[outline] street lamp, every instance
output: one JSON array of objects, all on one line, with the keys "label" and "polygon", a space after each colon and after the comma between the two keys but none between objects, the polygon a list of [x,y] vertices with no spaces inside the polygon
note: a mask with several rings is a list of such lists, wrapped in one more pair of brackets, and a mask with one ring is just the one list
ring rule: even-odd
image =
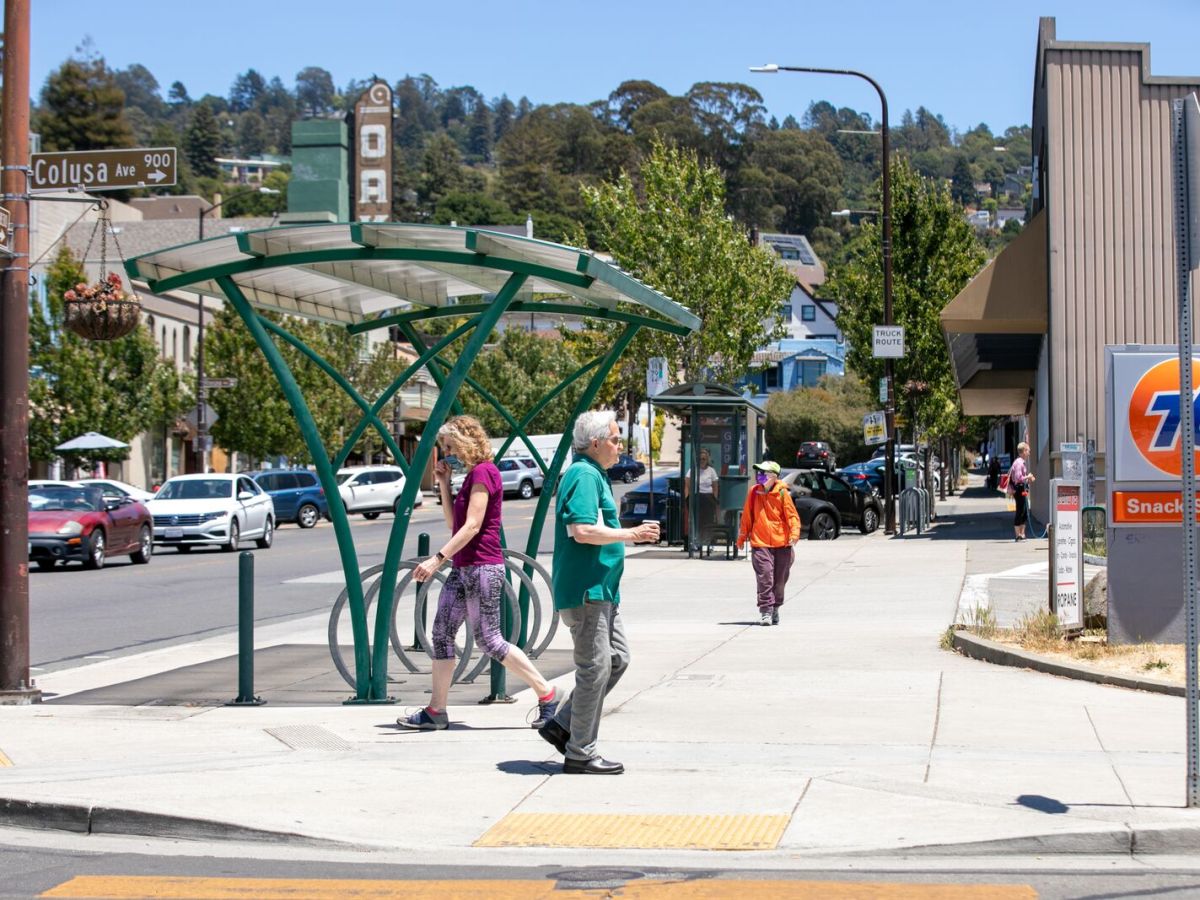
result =
[{"label": "street lamp", "polygon": [[[205,459],[208,427],[206,411],[207,394],[204,383],[204,300],[202,294],[198,294],[198,339],[196,357],[197,385],[197,400],[196,411],[197,421],[194,451],[194,465],[197,472],[202,473],[206,471]],[[277,195],[280,191],[265,186],[237,192],[198,211],[198,235],[200,240],[204,240],[204,230],[205,216],[230,201],[250,194]]]},{"label": "street lamp", "polygon": [[[774,63],[762,66],[749,67],[752,72],[773,74],[781,71],[852,76],[865,80],[877,91],[881,102],[882,180],[882,248],[884,279],[884,325],[893,325],[892,286],[891,207],[888,107],[884,91],[874,79],[860,71],[814,67],[782,66]],[[895,405],[893,363],[891,358],[885,358],[885,374],[887,393],[885,412],[888,436],[886,446],[885,485],[885,533],[894,535],[896,528],[894,477],[895,455],[894,409]]]}]

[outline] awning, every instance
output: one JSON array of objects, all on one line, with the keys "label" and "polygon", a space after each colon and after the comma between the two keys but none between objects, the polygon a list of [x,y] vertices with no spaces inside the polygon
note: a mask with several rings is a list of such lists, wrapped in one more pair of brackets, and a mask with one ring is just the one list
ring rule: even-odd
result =
[{"label": "awning", "polygon": [[967,415],[1024,415],[1035,383],[1041,343],[1047,329],[1048,280],[1046,216],[1038,213],[1010,245],[984,267],[942,311],[939,318],[950,350],[952,364],[964,411]]}]

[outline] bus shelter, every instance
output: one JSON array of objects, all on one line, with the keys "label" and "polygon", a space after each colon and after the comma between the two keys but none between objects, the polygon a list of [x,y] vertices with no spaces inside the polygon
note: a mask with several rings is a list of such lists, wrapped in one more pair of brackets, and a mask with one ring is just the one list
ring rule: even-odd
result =
[{"label": "bus shelter", "polygon": [[[689,481],[686,491],[681,483],[680,493],[688,498],[684,508],[685,543],[690,558],[711,543],[714,536],[723,538],[727,546],[736,540],[737,527],[749,486],[752,465],[762,459],[766,410],[761,403],[746,397],[727,385],[699,382],[674,386],[658,394],[653,401],[655,406],[681,419],[681,479]],[[716,499],[700,493],[698,457],[705,450],[718,476]]]},{"label": "bus shelter", "polygon": [[[553,491],[571,448],[569,428],[548,461],[529,441],[527,430],[544,407],[572,385],[583,385],[573,416],[587,409],[620,356],[642,327],[684,336],[699,327],[701,321],[688,310],[585,250],[481,229],[387,223],[327,223],[276,227],[232,234],[154,251],[126,262],[127,273],[157,292],[184,289],[222,298],[237,312],[265,357],[292,410],[327,497],[338,498],[335,473],[366,429],[373,428],[408,477],[392,525],[383,564],[361,571],[346,511],[339,502],[328,504],[346,583],[330,621],[330,643],[335,663],[356,692],[351,702],[387,702],[388,644],[413,672],[393,617],[396,599],[410,583],[416,562],[404,559],[408,526],[420,480],[433,455],[439,428],[449,416],[461,413],[460,391],[471,389],[496,410],[511,429],[495,457],[499,459],[515,441],[523,442],[544,474],[544,488],[538,500],[525,550],[505,549],[511,577],[520,583],[519,600],[506,606],[506,626],[519,614],[521,634],[508,633],[523,647],[529,635],[532,577],[539,572],[548,589],[548,575],[536,558]],[[529,410],[508,410],[470,375],[473,363],[503,316],[539,313],[608,321],[617,325],[610,348],[573,373]],[[337,370],[287,330],[287,318],[278,323],[261,314],[266,311],[333,324],[355,334],[396,326],[420,354],[377,398],[364,398]],[[297,381],[279,349],[281,342],[296,348],[349,396],[363,415],[340,447],[325,447]],[[423,368],[441,389],[411,460],[405,458],[379,414],[396,392]],[[428,347],[419,334],[418,323],[446,316],[467,320]],[[341,657],[335,627],[342,607],[348,607],[353,641],[353,672]],[[504,696],[503,668],[492,666],[493,699]],[[421,629],[423,599],[417,598],[414,628]],[[376,604],[373,628],[367,618],[371,604]],[[452,361],[445,354],[452,346],[458,352]]]}]

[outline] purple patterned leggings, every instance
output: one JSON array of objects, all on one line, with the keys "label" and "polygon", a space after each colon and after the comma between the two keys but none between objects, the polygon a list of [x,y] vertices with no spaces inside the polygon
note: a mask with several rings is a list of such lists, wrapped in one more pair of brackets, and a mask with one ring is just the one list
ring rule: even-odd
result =
[{"label": "purple patterned leggings", "polygon": [[465,621],[470,621],[476,645],[488,656],[500,662],[508,655],[510,645],[502,636],[500,624],[500,606],[505,584],[505,566],[501,564],[454,567],[446,579],[440,594],[431,636],[434,659],[455,659],[454,637]]}]

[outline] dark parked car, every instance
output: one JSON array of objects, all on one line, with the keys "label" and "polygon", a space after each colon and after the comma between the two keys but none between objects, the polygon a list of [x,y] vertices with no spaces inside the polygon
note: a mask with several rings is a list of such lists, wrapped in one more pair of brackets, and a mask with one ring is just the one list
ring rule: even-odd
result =
[{"label": "dark parked car", "polygon": [[855,487],[850,480],[837,474],[818,471],[797,471],[791,483],[815,498],[827,501],[835,506],[841,522],[851,526],[857,526],[863,534],[869,534],[877,530],[883,510],[882,503],[873,490],[862,490]]},{"label": "dark parked car", "polygon": [[129,555],[134,563],[149,563],[153,552],[153,532],[151,514],[142,502],[126,497],[105,497],[100,487],[31,487],[28,496],[28,550],[30,559],[42,569],[51,569],[60,561],[80,560],[86,568],[100,569],[110,555]]},{"label": "dark parked car", "polygon": [[646,466],[627,454],[621,454],[616,464],[608,469],[608,476],[611,481],[621,481],[628,484],[641,477],[645,474]]},{"label": "dark parked car", "polygon": [[[887,462],[882,458],[874,458],[867,461],[848,465],[837,472],[853,485],[861,489],[868,486],[881,496],[884,492],[884,475]],[[918,477],[914,463],[911,459],[907,462],[902,458],[898,458],[894,471],[893,488],[897,493],[907,486],[915,486]]]},{"label": "dark parked car", "polygon": [[819,468],[830,472],[837,468],[835,457],[828,443],[814,441],[802,443],[796,455],[796,467],[801,469],[808,468]]},{"label": "dark parked car", "polygon": [[812,496],[808,489],[796,484],[795,480],[804,473],[794,469],[784,469],[779,477],[787,486],[801,520],[801,537],[810,540],[833,540],[840,536],[842,521],[836,506],[827,500]]},{"label": "dark parked car", "polygon": [[620,501],[619,516],[622,527],[633,527],[647,520],[657,520],[660,526],[660,533],[665,536],[667,532],[667,510],[668,498],[673,498],[673,503],[677,505],[681,503],[681,495],[679,491],[669,489],[670,480],[679,483],[680,473],[678,470],[661,475],[656,475],[652,481],[626,493]]},{"label": "dark parked car", "polygon": [[274,506],[276,523],[294,522],[304,529],[313,528],[320,519],[328,517],[328,506],[324,491],[319,482],[315,473],[302,469],[292,470],[269,470],[252,474],[252,478],[271,498]]}]

